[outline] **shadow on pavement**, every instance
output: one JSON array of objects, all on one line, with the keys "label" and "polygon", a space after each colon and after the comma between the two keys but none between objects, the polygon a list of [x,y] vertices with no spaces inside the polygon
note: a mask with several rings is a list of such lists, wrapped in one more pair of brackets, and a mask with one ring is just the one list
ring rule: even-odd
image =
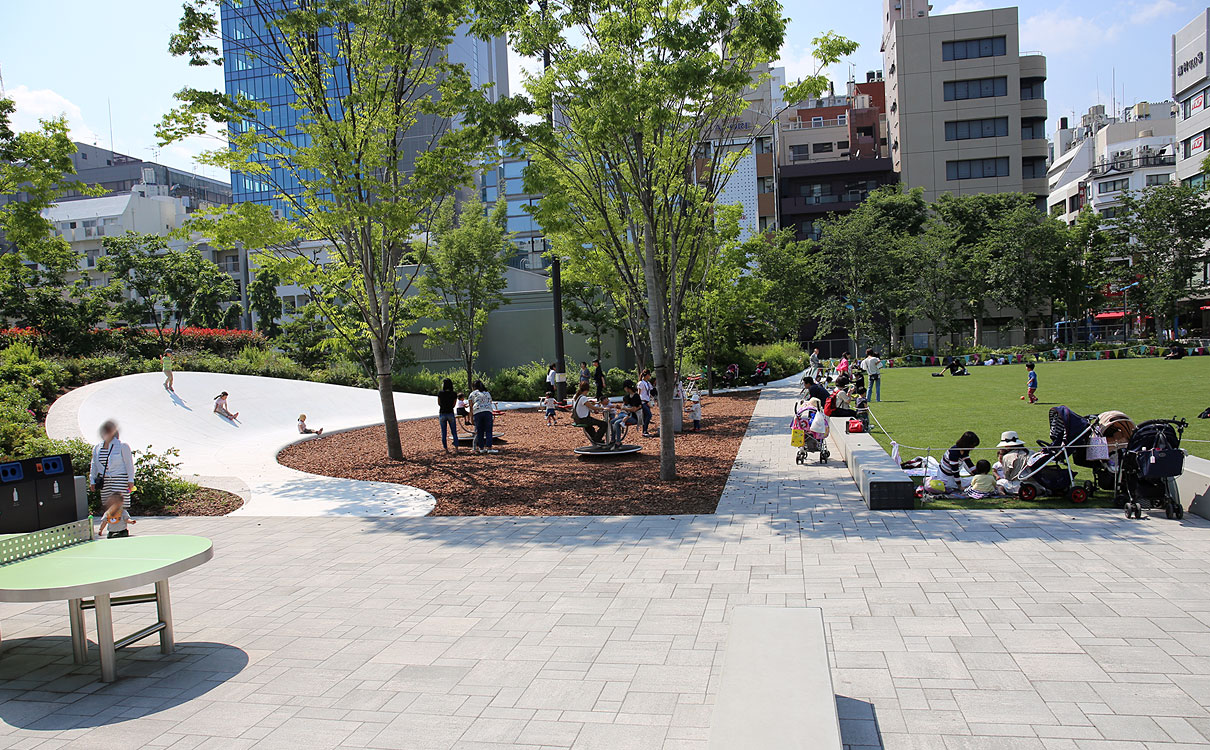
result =
[{"label": "shadow on pavement", "polygon": [[102,727],[154,715],[201,697],[238,674],[248,665],[249,657],[243,650],[226,644],[203,642],[178,643],[172,655],[162,655],[154,638],[146,646],[126,648],[117,653],[118,680],[110,684],[100,682],[98,655],[95,645],[90,647],[90,663],[79,666],[73,662],[70,637],[54,636],[5,640],[0,658],[0,722],[21,729],[52,731]]}]

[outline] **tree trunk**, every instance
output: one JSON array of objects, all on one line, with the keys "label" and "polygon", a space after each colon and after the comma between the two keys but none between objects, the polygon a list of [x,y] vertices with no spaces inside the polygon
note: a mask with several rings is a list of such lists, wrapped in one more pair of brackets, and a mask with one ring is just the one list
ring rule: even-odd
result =
[{"label": "tree trunk", "polygon": [[675,352],[673,342],[669,339],[670,333],[664,302],[667,298],[667,291],[656,264],[653,231],[649,221],[644,231],[644,271],[647,281],[647,301],[652,360],[658,394],[660,434],[660,480],[669,481],[676,479],[675,435],[671,404],[673,392],[672,376],[669,371],[670,361]]},{"label": "tree trunk", "polygon": [[383,416],[386,437],[388,457],[393,460],[402,461],[403,457],[400,433],[395,407],[393,385],[391,375],[392,365],[385,350],[375,338],[371,336],[371,342],[377,373],[377,382]]},{"label": "tree trunk", "polygon": [[973,315],[973,343],[974,347],[980,347],[982,336],[982,323],[980,314],[976,312]]},{"label": "tree trunk", "polygon": [[714,361],[711,329],[709,316],[708,315],[705,324],[706,335],[705,340],[706,380],[708,395],[714,396],[714,386],[713,365]]}]

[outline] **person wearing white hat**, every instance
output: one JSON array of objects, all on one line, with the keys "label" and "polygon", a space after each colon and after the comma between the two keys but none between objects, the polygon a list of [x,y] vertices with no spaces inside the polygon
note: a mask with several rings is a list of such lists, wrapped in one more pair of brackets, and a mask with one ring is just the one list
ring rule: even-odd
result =
[{"label": "person wearing white hat", "polygon": [[702,411],[700,394],[694,392],[691,396],[688,404],[686,404],[685,410],[689,412],[693,422],[693,431],[698,432],[701,428]]},{"label": "person wearing white hat", "polygon": [[997,485],[1002,493],[1006,495],[1016,495],[1021,487],[1019,478],[1028,457],[1028,451],[1024,443],[1019,437],[1017,432],[1009,430],[1002,433],[1000,441],[997,445],[998,451],[997,460],[993,467],[993,473],[997,480]]}]

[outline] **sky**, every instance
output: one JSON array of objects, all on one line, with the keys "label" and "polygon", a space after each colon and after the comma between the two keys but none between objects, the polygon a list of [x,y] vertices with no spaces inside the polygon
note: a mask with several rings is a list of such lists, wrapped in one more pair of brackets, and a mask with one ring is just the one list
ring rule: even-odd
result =
[{"label": "sky", "polygon": [[[67,115],[75,139],[151,160],[225,180],[228,175],[196,163],[196,155],[221,144],[217,138],[199,138],[158,149],[155,142],[154,125],[174,104],[173,94],[185,86],[221,90],[223,76],[218,68],[193,68],[167,53],[167,41],[179,18],[180,3],[173,0],[0,0],[0,71],[6,96],[15,100],[17,129],[35,128],[39,118]],[[1180,0],[1023,0],[1019,5],[1022,50],[1038,50],[1048,56],[1046,93],[1049,107],[1048,128],[1052,134],[1061,116],[1077,116],[1099,102],[1111,108],[1115,89],[1118,108],[1140,100],[1161,101],[1170,97],[1170,35],[1207,6]],[[827,71],[841,92],[852,71],[861,82],[868,70],[880,69],[881,0],[782,0],[789,25],[781,62],[790,81],[815,72],[811,39],[830,30],[858,42],[859,48],[849,59]],[[1004,3],[985,0],[934,0],[934,14],[1003,7]],[[510,85],[516,92],[525,61],[511,56]]]}]

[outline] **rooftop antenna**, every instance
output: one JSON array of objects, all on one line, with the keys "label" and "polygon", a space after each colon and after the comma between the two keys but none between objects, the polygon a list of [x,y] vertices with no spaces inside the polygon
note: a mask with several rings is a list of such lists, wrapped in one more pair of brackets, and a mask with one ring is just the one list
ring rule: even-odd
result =
[{"label": "rooftop antenna", "polygon": [[113,134],[112,111],[111,99],[107,96],[108,117],[109,123],[110,147],[111,155],[114,151],[114,139]]},{"label": "rooftop antenna", "polygon": [[0,66],[0,96],[4,96],[5,90],[2,72],[2,66]]}]

